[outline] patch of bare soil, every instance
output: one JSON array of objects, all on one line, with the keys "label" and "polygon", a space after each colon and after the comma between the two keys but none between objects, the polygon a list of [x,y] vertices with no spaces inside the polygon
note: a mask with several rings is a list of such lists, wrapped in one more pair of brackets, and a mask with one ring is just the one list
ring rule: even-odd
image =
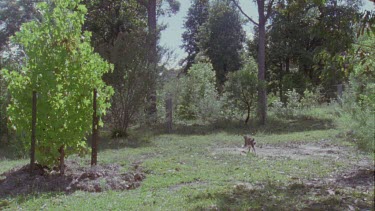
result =
[{"label": "patch of bare soil", "polygon": [[[296,159],[304,159],[320,157],[330,158],[334,159],[338,159],[342,156],[348,155],[348,151],[343,147],[338,146],[327,143],[327,141],[323,141],[318,143],[299,143],[289,144],[291,143],[284,144],[272,145],[268,144],[264,144],[256,146],[256,155],[264,157],[274,157]],[[248,150],[239,146],[238,147],[214,148],[212,150],[212,154],[229,153],[229,154],[246,155],[248,152]],[[249,153],[253,153],[252,151]]]},{"label": "patch of bare soil", "polygon": [[76,162],[68,161],[66,166],[65,175],[59,175],[59,173],[53,170],[52,171],[39,165],[38,164],[32,176],[29,172],[29,164],[20,168],[16,168],[0,175],[0,198],[17,195],[23,195],[44,192],[63,192],[70,193],[79,190],[91,192],[99,192],[107,190],[126,190],[138,188],[145,177],[145,175],[139,164],[134,164],[132,169],[128,172],[124,173],[120,173],[120,166],[115,164],[91,167],[80,167]]},{"label": "patch of bare soil", "polygon": [[[374,160],[368,158],[364,158],[360,160],[356,159],[353,150],[347,147],[336,145],[329,140],[324,140],[314,143],[287,143],[272,145],[268,145],[264,144],[256,147],[256,155],[261,157],[282,158],[296,159],[297,160],[312,158],[328,158],[330,159],[344,161],[352,164],[351,168],[344,171],[333,173],[330,177],[324,178],[318,178],[308,181],[303,181],[305,184],[319,187],[328,185],[329,187],[338,188],[350,188],[362,191],[363,192],[369,192],[374,191]],[[241,147],[235,147],[231,148],[226,147],[226,148],[212,148],[212,154],[220,154],[225,153],[241,155],[246,155],[248,150]]]},{"label": "patch of bare soil", "polygon": [[354,188],[363,187],[374,188],[374,177],[375,173],[374,168],[370,169],[369,168],[367,169],[358,169],[349,171],[344,173],[340,175],[336,178],[336,183],[340,184],[341,185],[350,187]]}]

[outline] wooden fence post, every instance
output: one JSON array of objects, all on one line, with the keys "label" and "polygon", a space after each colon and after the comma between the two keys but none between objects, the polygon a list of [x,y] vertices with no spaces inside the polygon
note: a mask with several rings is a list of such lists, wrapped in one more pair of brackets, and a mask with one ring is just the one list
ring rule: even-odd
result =
[{"label": "wooden fence post", "polygon": [[337,98],[339,103],[341,104],[342,103],[343,89],[343,85],[342,84],[338,84],[337,87]]},{"label": "wooden fence post", "polygon": [[60,146],[59,150],[58,150],[60,154],[60,162],[59,167],[60,171],[60,175],[64,175],[65,171],[65,154],[64,145],[63,145],[61,146]]},{"label": "wooden fence post", "polygon": [[36,108],[37,102],[36,92],[35,89],[32,93],[32,116],[31,135],[31,139],[30,158],[30,174],[32,174],[35,167],[35,150],[36,140],[35,136],[36,130],[36,124],[37,106]]},{"label": "wooden fence post", "polygon": [[167,95],[166,102],[166,122],[167,132],[170,133],[172,132],[173,114],[173,106],[171,94],[168,93]]},{"label": "wooden fence post", "polygon": [[93,115],[92,134],[92,151],[91,162],[91,166],[96,165],[97,165],[97,153],[98,135],[99,137],[98,130],[98,122],[99,120],[97,114],[97,91],[98,90],[94,89],[93,94]]}]

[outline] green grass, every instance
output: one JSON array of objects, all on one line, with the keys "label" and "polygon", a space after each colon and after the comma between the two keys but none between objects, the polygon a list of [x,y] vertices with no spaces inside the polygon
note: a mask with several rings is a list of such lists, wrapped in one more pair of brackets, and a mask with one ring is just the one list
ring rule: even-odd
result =
[{"label": "green grass", "polygon": [[[245,155],[221,150],[227,148],[234,149],[241,146],[243,141],[242,134],[253,134],[258,143],[279,147],[288,144],[299,144],[316,143],[322,140],[329,140],[332,144],[347,148],[348,144],[335,137],[339,132],[329,119],[313,117],[289,120],[271,119],[269,124],[263,127],[254,125],[244,126],[239,123],[204,125],[178,126],[173,134],[164,134],[158,130],[153,137],[149,135],[145,139],[140,130],[128,140],[113,140],[105,139],[105,143],[101,142],[101,149],[98,159],[101,164],[117,163],[123,166],[125,170],[134,162],[140,161],[147,174],[140,188],[128,191],[110,191],[98,193],[90,193],[79,191],[70,194],[58,193],[37,193],[25,196],[9,197],[5,199],[0,199],[0,209],[49,210],[217,210],[259,210],[263,209],[270,210],[276,209],[283,210],[299,209],[338,210],[347,209],[348,205],[364,203],[360,206],[368,207],[372,206],[374,194],[358,192],[353,189],[337,188],[339,194],[329,195],[326,191],[331,188],[322,184],[311,186],[307,185],[305,181],[315,181],[330,177],[335,174],[346,170],[359,160],[366,158],[370,155],[358,153],[352,146],[350,156],[344,159],[336,160],[329,157],[310,156],[305,159],[293,159],[286,157],[273,157],[250,154]],[[27,164],[27,160],[1,158],[0,163],[0,173],[7,171],[13,167]],[[72,157],[83,165],[88,165],[89,157],[82,158]]]}]

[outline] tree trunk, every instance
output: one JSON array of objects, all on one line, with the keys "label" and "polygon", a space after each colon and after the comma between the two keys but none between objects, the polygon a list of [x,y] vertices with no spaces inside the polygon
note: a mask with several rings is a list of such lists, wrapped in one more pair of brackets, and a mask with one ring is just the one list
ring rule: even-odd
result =
[{"label": "tree trunk", "polygon": [[[148,17],[149,42],[149,49],[148,60],[153,77],[157,77],[157,29],[156,4],[156,0],[149,0],[147,5]],[[148,113],[150,122],[155,122],[157,118],[156,91],[156,80],[155,78],[151,78],[152,82],[150,80],[151,84],[151,91],[148,98],[149,104]]]},{"label": "tree trunk", "polygon": [[258,79],[261,84],[258,89],[258,113],[260,122],[263,126],[266,123],[267,107],[266,82],[265,79],[265,52],[266,36],[265,32],[266,18],[264,14],[264,0],[257,0],[258,4],[259,24],[259,33],[258,54]]},{"label": "tree trunk", "polygon": [[247,125],[250,118],[250,114],[251,106],[249,105],[247,105],[247,117],[245,121],[245,125],[246,123]]},{"label": "tree trunk", "polygon": [[37,109],[36,105],[37,105],[36,91],[33,91],[32,94],[32,121],[31,130],[32,130],[31,135],[31,139],[30,158],[30,174],[32,174],[35,167],[35,155],[36,135],[36,119]]},{"label": "tree trunk", "polygon": [[167,132],[170,133],[172,132],[173,116],[173,106],[171,93],[170,95],[168,92],[166,100],[166,122]]},{"label": "tree trunk", "polygon": [[279,76],[279,96],[280,102],[284,102],[283,99],[283,88],[282,84],[283,74],[283,64],[281,61],[280,65]]},{"label": "tree trunk", "polygon": [[290,72],[290,60],[288,56],[285,60],[285,72],[288,73]]},{"label": "tree trunk", "polygon": [[97,165],[97,154],[98,130],[98,122],[99,120],[97,114],[97,91],[98,90],[94,89],[93,94],[93,115],[92,134],[92,149],[91,162],[91,166],[96,165]]}]

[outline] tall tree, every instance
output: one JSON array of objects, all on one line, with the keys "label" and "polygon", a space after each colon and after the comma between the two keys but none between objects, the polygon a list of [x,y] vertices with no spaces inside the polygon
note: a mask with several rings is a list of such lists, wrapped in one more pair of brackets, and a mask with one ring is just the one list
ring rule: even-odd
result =
[{"label": "tall tree", "polygon": [[[268,59],[267,64],[269,71],[268,78],[277,83],[281,98],[284,90],[295,88],[302,94],[305,89],[323,85],[326,91],[335,92],[335,85],[346,80],[347,74],[340,70],[340,65],[331,59],[337,55],[345,54],[351,43],[354,43],[355,27],[355,20],[358,15],[358,1],[343,1],[339,4],[335,1],[320,2],[312,1],[300,1],[290,0],[278,2],[278,7],[272,15],[272,24],[268,32],[268,48],[273,50],[268,52]],[[297,78],[297,80],[283,80]],[[289,70],[293,67],[293,71]]]},{"label": "tall tree", "polygon": [[[148,51],[149,49],[148,56],[148,63],[152,72],[155,73],[156,78],[158,60],[157,47],[158,34],[157,29],[157,14],[173,13],[178,12],[180,5],[179,1],[173,0],[166,0],[170,8],[166,11],[162,10],[162,5],[163,1],[149,0],[136,0],[147,9],[148,21]],[[149,118],[150,122],[155,122],[157,117],[156,93],[156,79],[155,84],[151,84],[151,89],[148,101],[149,101],[150,105],[148,109]],[[159,9],[159,11],[156,10]]]},{"label": "tall tree", "polygon": [[207,21],[209,14],[209,0],[193,0],[190,8],[189,8],[187,16],[184,25],[185,31],[182,35],[183,43],[182,47],[184,48],[188,55],[183,61],[183,63],[186,63],[184,67],[184,71],[186,74],[188,70],[194,62],[196,55],[200,52],[199,43],[199,36],[198,38],[199,28]]},{"label": "tall tree", "polygon": [[200,41],[200,45],[205,54],[209,57],[216,72],[218,90],[221,91],[225,81],[226,81],[226,75],[231,72],[241,69],[241,54],[243,47],[243,43],[245,40],[245,33],[242,27],[242,20],[239,13],[229,0],[215,0],[210,9],[209,17],[207,21],[200,29],[199,37]]},{"label": "tall tree", "polygon": [[237,0],[232,0],[232,1],[246,18],[252,23],[258,27],[258,35],[259,39],[258,46],[258,79],[261,85],[263,86],[259,86],[258,93],[258,113],[260,120],[260,124],[265,124],[267,115],[267,93],[265,85],[265,78],[266,68],[265,64],[266,54],[266,24],[271,15],[274,2],[274,0],[256,0],[258,12],[258,22],[255,21],[248,15],[243,11]]},{"label": "tall tree", "polygon": [[[140,113],[144,111],[145,105],[144,99],[149,96],[150,90],[156,79],[155,72],[150,70],[149,61],[149,48],[144,46],[149,46],[148,19],[147,8],[139,5],[138,0],[109,0],[107,1],[88,1],[89,11],[87,17],[86,28],[93,32],[94,43],[97,52],[109,61],[114,64],[114,71],[104,76],[104,80],[114,88],[115,93],[112,98],[111,115],[109,116],[112,123],[112,137],[126,136],[128,127],[139,117]],[[158,31],[158,37],[160,32]]]}]

